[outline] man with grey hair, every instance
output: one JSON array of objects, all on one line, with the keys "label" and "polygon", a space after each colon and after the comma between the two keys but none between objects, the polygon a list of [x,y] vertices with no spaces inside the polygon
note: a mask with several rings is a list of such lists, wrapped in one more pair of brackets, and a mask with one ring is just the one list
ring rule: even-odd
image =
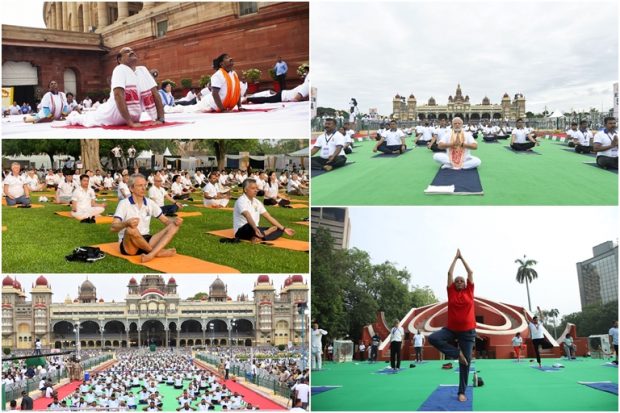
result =
[{"label": "man with grey hair", "polygon": [[[474,308],[474,291],[473,272],[462,256],[459,248],[449,269],[447,282],[448,304],[447,326],[429,336],[429,342],[449,359],[459,359],[459,377],[458,400],[462,402],[467,400],[465,394],[469,373],[469,365],[476,336],[476,322]],[[461,261],[467,273],[467,283],[462,276],[453,277],[454,270],[458,259]],[[458,343],[458,348],[453,345],[455,339]]]},{"label": "man with grey hair", "polygon": [[30,208],[31,203],[30,198],[30,189],[23,175],[21,175],[21,165],[17,162],[13,162],[11,165],[11,173],[6,176],[3,183],[3,192],[6,198],[6,202],[8,206],[13,206],[19,204],[26,208]]},{"label": "man with grey hair", "polygon": [[[124,255],[141,255],[141,262],[148,262],[155,258],[169,257],[176,254],[176,248],[165,249],[177,233],[183,221],[181,218],[170,219],[163,214],[161,208],[152,200],[145,197],[147,184],[145,177],[139,174],[134,174],[129,179],[128,184],[131,194],[129,198],[121,200],[118,204],[110,231],[119,233],[120,252]],[[150,217],[154,217],[164,224],[164,228],[158,233],[150,235]]]},{"label": "man with grey hair", "polygon": [[471,155],[469,151],[478,149],[477,143],[470,132],[465,132],[463,128],[463,122],[461,118],[455,117],[452,121],[452,129],[437,139],[437,147],[440,149],[445,149],[447,153],[437,152],[433,155],[433,159],[437,162],[441,164],[443,169],[472,169],[478,167],[481,163],[480,159]]},{"label": "man with grey hair", "polygon": [[[262,203],[256,198],[258,190],[257,182],[253,179],[249,178],[242,182],[243,194],[237,200],[234,205],[233,218],[233,227],[236,238],[253,242],[270,241],[274,240],[285,234],[292,236],[296,233],[293,229],[285,227],[269,214]],[[261,216],[271,223],[272,227],[258,227]]]}]

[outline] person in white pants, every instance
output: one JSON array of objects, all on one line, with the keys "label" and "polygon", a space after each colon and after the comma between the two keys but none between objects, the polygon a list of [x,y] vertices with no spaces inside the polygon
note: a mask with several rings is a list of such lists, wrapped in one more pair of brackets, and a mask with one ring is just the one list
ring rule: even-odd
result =
[{"label": "person in white pants", "polygon": [[438,152],[433,155],[433,159],[437,162],[441,164],[443,169],[472,169],[478,167],[481,163],[480,159],[471,155],[469,151],[477,149],[477,144],[471,133],[463,131],[463,122],[461,118],[455,117],[452,121],[452,129],[450,133],[446,133],[438,140],[437,145],[439,149],[447,149],[446,153]]},{"label": "person in white pants", "polygon": [[313,328],[311,332],[311,353],[312,357],[311,362],[313,370],[321,370],[322,366],[322,336],[328,334],[328,332],[319,328],[318,323],[313,323]]}]

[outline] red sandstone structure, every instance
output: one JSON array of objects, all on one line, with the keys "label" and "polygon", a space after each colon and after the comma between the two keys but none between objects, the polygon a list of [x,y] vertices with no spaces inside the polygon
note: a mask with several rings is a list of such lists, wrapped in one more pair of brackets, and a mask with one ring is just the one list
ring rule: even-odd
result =
[{"label": "red sandstone structure", "polygon": [[[528,319],[523,316],[524,307],[496,302],[482,298],[475,298],[474,306],[477,323],[477,336],[474,356],[502,359],[513,358],[514,354],[511,341],[517,332],[520,332],[526,349],[522,353],[523,358],[534,358],[534,350],[530,337],[528,325],[533,315],[527,311]],[[447,301],[418,308],[414,308],[399,322],[405,332],[402,349],[402,360],[414,359],[413,335],[419,330],[427,337],[447,324]],[[568,333],[572,335],[577,346],[577,356],[584,356],[588,351],[588,338],[578,338],[575,324],[569,324],[557,341],[545,330],[545,337],[547,344],[541,351],[541,357],[559,357],[564,354],[560,344]],[[376,333],[382,340],[378,354],[378,360],[389,360],[390,345],[387,340],[390,330],[381,311],[377,316],[375,322],[364,327],[362,335],[362,340],[366,345],[370,344],[372,336]],[[426,341],[422,351],[425,359],[440,359],[444,356]]]},{"label": "red sandstone structure", "polygon": [[80,101],[88,94],[93,100],[108,97],[111,73],[116,64],[115,55],[124,45],[133,48],[139,56],[140,64],[158,71],[157,82],[167,79],[175,81],[177,98],[184,92],[181,79],[190,79],[193,87],[199,87],[201,76],[213,74],[212,60],[223,52],[234,58],[237,74],[254,67],[262,71],[259,89],[273,88],[273,84],[269,72],[280,55],[288,64],[287,89],[300,84],[302,80],[296,72],[297,67],[309,60],[309,4],[302,2],[271,2],[265,3],[215,2],[46,2],[42,10],[47,28],[41,29],[7,25],[2,26],[2,41],[3,87],[14,87],[15,100],[33,103],[45,93],[50,80],[57,80],[60,91],[73,92]]}]

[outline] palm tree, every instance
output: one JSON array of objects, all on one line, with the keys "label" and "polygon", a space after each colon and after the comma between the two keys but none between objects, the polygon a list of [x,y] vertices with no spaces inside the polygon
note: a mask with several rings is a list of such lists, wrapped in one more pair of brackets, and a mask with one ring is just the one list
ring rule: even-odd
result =
[{"label": "palm tree", "polygon": [[548,309],[547,316],[553,319],[554,333],[554,338],[558,339],[557,338],[557,318],[559,314],[559,310],[554,308],[549,310]]},{"label": "palm tree", "polygon": [[527,259],[525,255],[524,255],[523,259],[518,259],[514,261],[519,264],[519,266],[516,277],[517,282],[521,283],[521,284],[525,283],[527,291],[528,301],[528,307],[531,313],[531,302],[529,290],[529,285],[532,281],[538,277],[537,271],[532,267],[537,264],[537,260]]}]

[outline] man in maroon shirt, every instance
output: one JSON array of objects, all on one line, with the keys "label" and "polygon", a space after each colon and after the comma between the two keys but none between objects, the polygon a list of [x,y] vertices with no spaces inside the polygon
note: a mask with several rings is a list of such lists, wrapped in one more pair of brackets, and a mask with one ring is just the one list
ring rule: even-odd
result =
[{"label": "man in maroon shirt", "polygon": [[[467,386],[472,350],[475,342],[476,332],[476,325],[474,309],[474,293],[473,272],[463,258],[459,249],[449,269],[447,285],[448,299],[448,321],[447,326],[429,336],[429,342],[449,359],[459,359],[460,376],[458,394],[458,400],[462,402],[466,401],[465,391]],[[467,272],[467,283],[462,276],[453,277],[454,268],[459,258]],[[458,348],[452,344],[456,339]]]}]

